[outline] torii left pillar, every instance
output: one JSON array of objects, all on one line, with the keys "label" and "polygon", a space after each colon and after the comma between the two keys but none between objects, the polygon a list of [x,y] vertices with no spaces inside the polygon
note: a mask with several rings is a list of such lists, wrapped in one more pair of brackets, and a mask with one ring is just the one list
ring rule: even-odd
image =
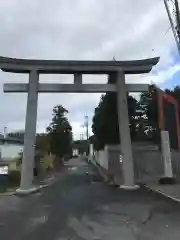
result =
[{"label": "torii left pillar", "polygon": [[35,149],[36,131],[37,114],[38,100],[38,90],[39,78],[39,74],[36,70],[32,70],[29,74],[28,94],[27,101],[26,118],[25,127],[24,146],[23,157],[21,173],[21,182],[20,187],[17,191],[17,193],[25,194],[36,191],[37,187],[33,186],[34,172],[33,174],[34,164]]}]

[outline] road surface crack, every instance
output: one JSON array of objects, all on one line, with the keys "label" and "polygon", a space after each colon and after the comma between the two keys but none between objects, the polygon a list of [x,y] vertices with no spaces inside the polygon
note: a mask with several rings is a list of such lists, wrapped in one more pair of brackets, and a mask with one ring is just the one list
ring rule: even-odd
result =
[{"label": "road surface crack", "polygon": [[147,215],[143,220],[142,218],[141,223],[145,225],[146,224],[152,219],[154,213],[154,209],[150,209],[147,214]]}]

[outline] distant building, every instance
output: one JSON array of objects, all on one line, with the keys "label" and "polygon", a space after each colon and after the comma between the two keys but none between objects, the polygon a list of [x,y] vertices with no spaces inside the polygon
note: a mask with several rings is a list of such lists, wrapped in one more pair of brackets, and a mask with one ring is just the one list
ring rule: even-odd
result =
[{"label": "distant building", "polygon": [[24,144],[24,139],[22,139],[14,137],[7,136],[6,138],[2,135],[0,135],[0,143],[1,145],[6,143],[7,145],[7,143],[10,144]]},{"label": "distant building", "polygon": [[1,133],[0,138],[0,161],[5,160],[9,161],[10,160],[18,156],[19,153],[23,151],[23,149],[24,145],[23,140],[12,137],[7,136],[6,139]]}]

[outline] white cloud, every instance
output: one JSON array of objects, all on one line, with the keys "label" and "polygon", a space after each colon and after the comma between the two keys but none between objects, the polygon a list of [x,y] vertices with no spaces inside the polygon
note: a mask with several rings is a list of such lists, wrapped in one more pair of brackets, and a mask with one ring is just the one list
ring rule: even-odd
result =
[{"label": "white cloud", "polygon": [[177,64],[175,65],[157,73],[157,75],[152,76],[151,79],[153,82],[160,84],[165,82],[173,77],[173,75],[180,71],[180,64]]},{"label": "white cloud", "polygon": [[[162,0],[110,0],[52,0],[54,1],[42,0],[33,1],[29,0],[10,0],[0,2],[0,20],[1,24],[0,29],[0,52],[2,56],[29,58],[60,59],[76,59],[109,60],[115,55],[117,60],[124,60],[146,58],[157,56],[161,57],[160,62],[152,73],[148,75],[127,77],[127,82],[150,82],[153,78],[158,82],[166,81],[168,72],[170,75],[179,68],[173,65],[173,56],[172,52],[176,47],[171,31],[165,34],[169,26],[169,21]],[[52,109],[54,105],[61,104],[67,108],[70,112],[69,116],[76,133],[80,131],[79,126],[83,120],[85,111],[91,116],[99,100],[100,94],[43,94],[39,96],[38,113],[38,118],[37,129],[42,130],[49,122],[51,118]],[[6,125],[9,130],[24,127],[26,104],[26,94],[3,94],[2,89],[3,82],[28,81],[27,76],[14,75],[5,73],[0,73],[1,83],[0,97],[1,107],[0,130],[1,132]],[[52,80],[71,81],[73,76],[49,76],[41,77],[41,81],[53,82]],[[106,81],[106,78],[88,76],[84,78],[88,82],[92,79],[93,82],[100,81]]]}]

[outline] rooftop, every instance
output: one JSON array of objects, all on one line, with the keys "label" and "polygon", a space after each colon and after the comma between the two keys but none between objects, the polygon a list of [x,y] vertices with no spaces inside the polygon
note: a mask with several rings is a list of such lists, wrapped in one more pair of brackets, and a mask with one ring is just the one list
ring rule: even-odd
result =
[{"label": "rooftop", "polygon": [[10,143],[14,143],[19,144],[17,143],[23,144],[24,141],[23,140],[18,138],[12,137],[7,136],[6,138],[2,135],[0,133],[0,142],[3,143],[7,142]]}]

